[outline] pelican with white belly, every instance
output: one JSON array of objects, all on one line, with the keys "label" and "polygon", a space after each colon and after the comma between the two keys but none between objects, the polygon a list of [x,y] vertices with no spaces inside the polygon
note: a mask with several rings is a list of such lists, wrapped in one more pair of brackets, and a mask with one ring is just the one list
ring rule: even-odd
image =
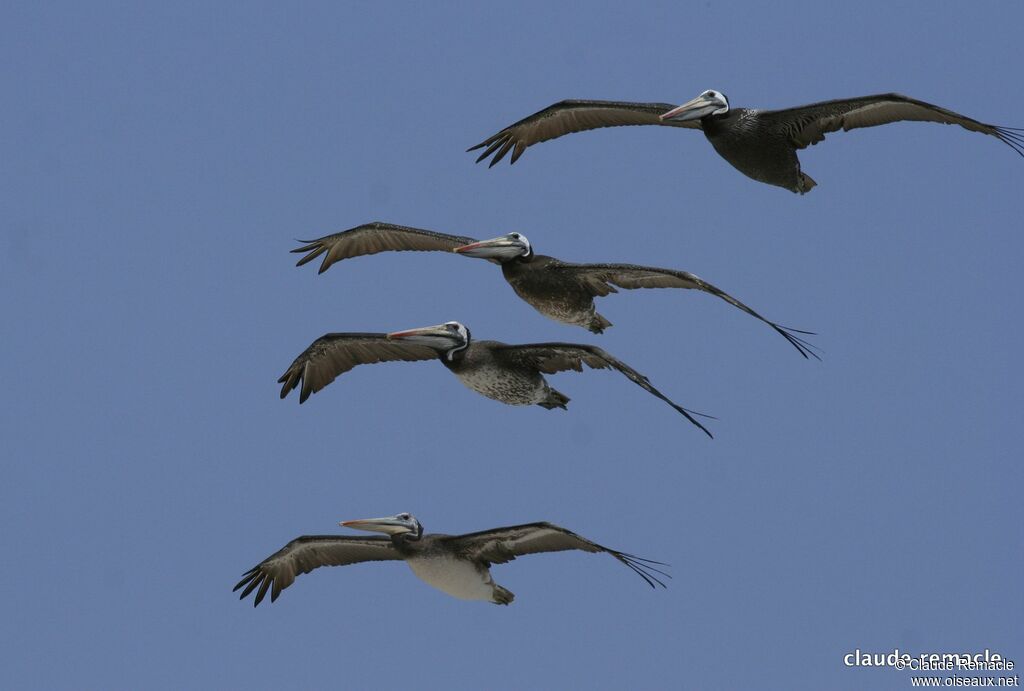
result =
[{"label": "pelican with white belly", "polygon": [[416,576],[430,585],[458,599],[484,601],[502,605],[511,604],[514,594],[494,582],[490,572],[490,565],[505,563],[526,554],[572,550],[609,554],[639,575],[651,587],[666,587],[661,578],[669,575],[658,568],[664,564],[602,546],[554,524],[542,522],[499,528],[461,535],[425,534],[419,521],[408,512],[389,517],[344,521],[340,525],[360,530],[383,533],[387,536],[350,536],[346,535],[306,536],[297,538],[244,574],[234,590],[242,589],[241,600],[255,590],[254,606],[259,605],[268,593],[272,602],[299,576],[322,566],[338,566],[370,561],[404,560]]}]

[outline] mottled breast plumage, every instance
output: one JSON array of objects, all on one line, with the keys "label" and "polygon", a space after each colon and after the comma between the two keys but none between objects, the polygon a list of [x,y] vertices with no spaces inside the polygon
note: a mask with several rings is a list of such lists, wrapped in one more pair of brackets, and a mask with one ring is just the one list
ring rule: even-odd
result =
[{"label": "mottled breast plumage", "polygon": [[590,328],[596,314],[592,294],[576,281],[570,279],[568,274],[557,274],[552,267],[560,261],[546,256],[538,256],[528,262],[509,262],[502,266],[504,276],[517,295],[543,315],[560,322]]},{"label": "mottled breast plumage", "polygon": [[539,404],[547,399],[549,388],[541,374],[517,367],[512,367],[494,357],[489,346],[503,345],[494,341],[474,341],[463,355],[450,362],[446,360],[445,365],[469,388],[489,398],[513,405],[528,405]]}]

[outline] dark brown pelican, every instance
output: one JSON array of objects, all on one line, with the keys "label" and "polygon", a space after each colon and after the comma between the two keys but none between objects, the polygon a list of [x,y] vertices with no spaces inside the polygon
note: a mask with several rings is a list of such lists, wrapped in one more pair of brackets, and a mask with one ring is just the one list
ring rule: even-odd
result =
[{"label": "dark brown pelican", "polygon": [[283,384],[280,395],[282,399],[301,384],[299,403],[329,384],[339,375],[359,365],[391,361],[439,360],[469,388],[489,398],[511,405],[539,405],[548,409],[567,408],[568,397],[549,386],[543,375],[569,370],[582,371],[584,364],[593,369],[615,369],[639,386],[665,402],[710,436],[710,432],[691,415],[699,415],[676,404],[651,385],[647,378],[600,348],[590,345],[567,343],[545,343],[509,345],[495,341],[478,341],[471,338],[469,330],[461,323],[452,321],[443,324],[390,333],[329,333],[316,340],[297,357],[278,381]]},{"label": "dark brown pelican", "polygon": [[680,288],[701,290],[719,298],[767,324],[784,337],[805,357],[819,357],[810,350],[813,346],[796,335],[811,333],[782,326],[766,319],[752,309],[723,291],[689,272],[628,264],[574,264],[543,255],[536,255],[527,236],[515,232],[479,242],[472,238],[379,222],[374,222],[312,240],[291,252],[306,253],[296,264],[301,266],[323,255],[318,273],[323,273],[334,263],[343,259],[387,251],[451,251],[464,256],[483,258],[500,265],[505,279],[520,297],[542,314],[557,321],[584,327],[595,333],[602,333],[611,323],[595,311],[594,298],[618,292],[616,288]]},{"label": "dark brown pelican", "polygon": [[827,133],[881,125],[901,121],[924,121],[959,125],[968,130],[994,136],[1024,157],[1024,130],[986,124],[937,106],[894,93],[828,101],[779,110],[731,109],[727,98],[718,91],[710,90],[677,107],[664,103],[642,103],[584,100],[561,101],[515,123],[468,150],[486,148],[476,162],[493,155],[491,167],[511,151],[510,163],[514,163],[529,146],[575,132],[605,127],[632,125],[661,125],[702,130],[717,152],[740,172],[755,180],[804,194],[816,185],[815,181],[802,172],[796,151],[822,141]]},{"label": "dark brown pelican", "polygon": [[370,561],[405,560],[415,575],[430,585],[459,599],[479,600],[507,606],[514,600],[514,594],[493,582],[489,569],[492,564],[506,563],[521,555],[572,550],[609,554],[630,568],[652,587],[666,585],[659,577],[669,575],[656,567],[664,564],[601,546],[561,527],[545,522],[506,527],[461,535],[425,534],[418,520],[408,512],[391,517],[345,521],[341,525],[362,530],[386,533],[389,537],[332,535],[299,537],[244,574],[234,591],[244,588],[240,600],[256,590],[254,606],[259,605],[269,591],[271,603],[299,576],[322,566],[338,566]]}]

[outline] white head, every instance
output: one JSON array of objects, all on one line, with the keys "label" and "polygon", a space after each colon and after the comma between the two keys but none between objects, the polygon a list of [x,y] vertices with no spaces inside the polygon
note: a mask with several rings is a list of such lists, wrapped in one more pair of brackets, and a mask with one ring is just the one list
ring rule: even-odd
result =
[{"label": "white head", "polygon": [[393,536],[403,536],[409,540],[419,540],[424,530],[416,517],[409,513],[401,513],[394,516],[379,518],[342,521],[339,525],[365,531],[380,532]]},{"label": "white head", "polygon": [[659,116],[661,120],[684,122],[694,120],[713,115],[726,115],[730,109],[728,99],[721,92],[714,90],[706,90],[697,97]]},{"label": "white head", "polygon": [[532,247],[527,237],[517,232],[513,232],[490,239],[469,244],[454,248],[452,251],[466,256],[490,259],[501,263],[521,257],[526,257],[532,255]]},{"label": "white head", "polygon": [[450,321],[442,324],[389,333],[386,337],[390,340],[401,340],[433,348],[443,354],[446,360],[451,361],[456,353],[466,349],[470,345],[471,336],[467,327],[456,321]]}]

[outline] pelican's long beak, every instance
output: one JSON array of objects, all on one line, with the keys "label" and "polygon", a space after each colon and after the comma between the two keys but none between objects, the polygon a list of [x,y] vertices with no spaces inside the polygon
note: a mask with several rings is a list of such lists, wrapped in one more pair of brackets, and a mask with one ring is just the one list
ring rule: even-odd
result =
[{"label": "pelican's long beak", "polygon": [[723,104],[716,99],[704,94],[702,94],[697,97],[659,116],[659,119],[666,120],[683,122],[696,120],[704,117],[723,107]]},{"label": "pelican's long beak", "polygon": [[509,234],[453,248],[452,252],[471,257],[490,259],[510,259],[523,254],[525,247],[521,240],[513,238]]},{"label": "pelican's long beak", "polygon": [[393,332],[386,334],[387,340],[405,340],[426,345],[436,345],[438,338],[443,339],[450,340],[452,335],[451,331],[447,324],[438,324],[429,326]]},{"label": "pelican's long beak", "polygon": [[396,535],[411,532],[407,521],[402,521],[395,516],[391,517],[352,520],[339,522],[339,525],[365,531],[380,532],[392,535]]}]

